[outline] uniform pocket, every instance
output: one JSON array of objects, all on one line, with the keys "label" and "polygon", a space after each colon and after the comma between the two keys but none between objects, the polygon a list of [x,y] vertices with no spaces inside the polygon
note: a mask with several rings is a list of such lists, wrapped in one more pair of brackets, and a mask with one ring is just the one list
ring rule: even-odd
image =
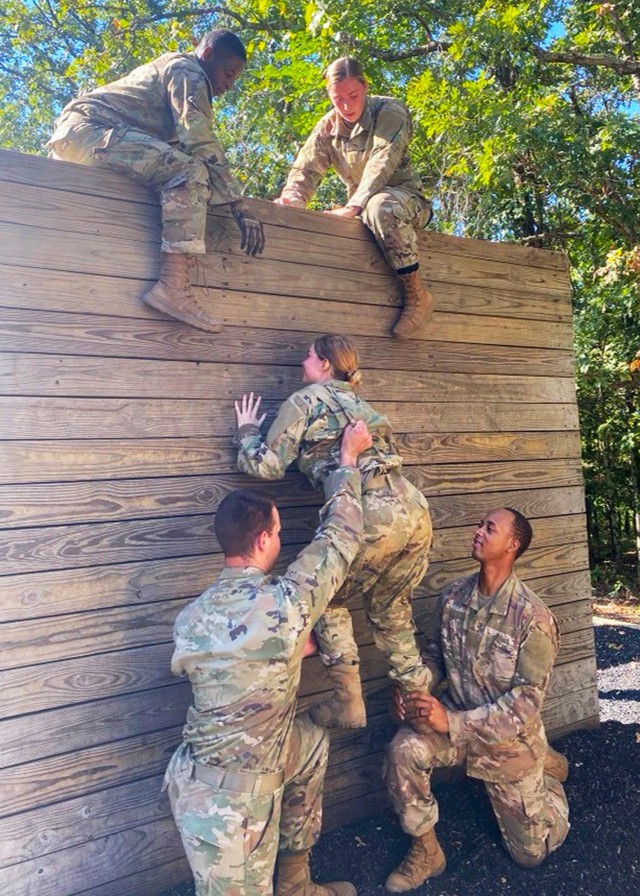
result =
[{"label": "uniform pocket", "polygon": [[516,640],[507,634],[493,629],[486,629],[480,649],[480,653],[474,664],[474,670],[477,676],[482,679],[488,677],[501,682],[509,683],[514,679],[518,658],[518,646]]}]

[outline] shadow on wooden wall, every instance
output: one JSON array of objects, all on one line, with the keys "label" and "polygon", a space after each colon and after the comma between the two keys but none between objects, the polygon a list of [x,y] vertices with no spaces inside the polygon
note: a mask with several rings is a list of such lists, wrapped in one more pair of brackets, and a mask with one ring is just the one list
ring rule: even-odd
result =
[{"label": "shadow on wooden wall", "polygon": [[[0,725],[0,890],[15,896],[154,896],[189,874],[160,784],[164,767],[180,736],[190,689],[170,676],[171,630],[176,613],[208,585],[222,565],[211,522],[222,495],[248,481],[235,469],[233,400],[250,388],[262,394],[270,412],[300,384],[300,362],[311,339],[320,332],[347,332],[355,338],[362,354],[363,394],[389,415],[400,442],[408,476],[428,496],[437,530],[430,569],[415,599],[416,620],[421,629],[444,582],[474,569],[468,553],[472,527],[484,510],[506,502],[532,518],[535,542],[518,567],[521,575],[556,612],[564,638],[544,716],[551,735],[597,724],[597,698],[580,451],[573,371],[570,290],[565,259],[558,254],[429,234],[421,237],[422,262],[435,296],[438,311],[422,337],[401,344],[387,335],[400,310],[397,284],[362,224],[258,202],[253,206],[266,225],[265,256],[252,260],[241,254],[235,224],[223,213],[210,216],[210,251],[197,276],[209,302],[226,325],[222,335],[206,334],[155,314],[139,301],[159,270],[158,206],[151,194],[118,176],[4,151],[0,155],[1,469]],[[326,790],[326,824],[331,828],[384,806],[380,777],[381,752],[390,735],[385,670],[358,608],[354,608],[371,719],[366,731],[335,734]],[[312,537],[320,498],[294,471],[281,483],[262,483],[282,507],[285,561]],[[306,660],[302,702],[304,706],[325,686],[320,664]]]}]

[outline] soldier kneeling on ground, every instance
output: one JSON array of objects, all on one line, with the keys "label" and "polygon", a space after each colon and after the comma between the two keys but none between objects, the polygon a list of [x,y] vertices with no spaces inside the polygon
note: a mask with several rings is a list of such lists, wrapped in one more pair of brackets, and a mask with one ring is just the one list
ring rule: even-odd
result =
[{"label": "soldier kneeling on ground", "polygon": [[414,838],[407,856],[386,880],[386,890],[396,893],[412,890],[445,870],[446,858],[434,832],[439,809],[429,787],[432,768],[466,764],[467,775],[483,780],[507,850],[518,866],[534,868],[563,843],[569,829],[567,799],[562,785],[569,772],[566,758],[549,747],[540,715],[559,644],[558,626],[550,610],[513,572],[514,561],[528,548],[532,535],[530,524],[519,511],[503,507],[488,514],[476,529],[471,554],[480,564],[480,572],[444,587],[423,656],[434,675],[434,687],[446,677],[446,688],[439,699],[421,692],[404,696],[397,691],[392,714],[403,724],[389,746],[385,776],[390,798],[404,830]]}]

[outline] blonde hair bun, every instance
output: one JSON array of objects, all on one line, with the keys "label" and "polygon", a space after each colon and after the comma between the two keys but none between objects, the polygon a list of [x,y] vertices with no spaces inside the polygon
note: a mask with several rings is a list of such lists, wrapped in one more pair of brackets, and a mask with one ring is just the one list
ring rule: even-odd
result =
[{"label": "blonde hair bun", "polygon": [[341,334],[326,334],[315,338],[313,345],[314,349],[319,359],[329,361],[332,369],[332,377],[347,382],[354,388],[358,387],[362,381],[362,375],[359,369],[359,355],[354,343],[348,336]]}]

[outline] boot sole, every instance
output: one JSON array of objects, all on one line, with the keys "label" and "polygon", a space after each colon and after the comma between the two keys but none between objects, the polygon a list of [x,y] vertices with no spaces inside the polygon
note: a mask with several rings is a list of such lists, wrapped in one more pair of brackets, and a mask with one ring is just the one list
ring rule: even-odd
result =
[{"label": "boot sole", "polygon": [[216,333],[222,332],[223,326],[221,322],[211,319],[210,322],[202,320],[195,315],[182,312],[178,316],[178,312],[173,306],[166,304],[154,297],[150,298],[144,295],[143,300],[149,306],[171,318],[179,320],[193,327],[207,332]]},{"label": "boot sole", "polygon": [[325,722],[317,719],[312,707],[309,711],[309,715],[312,721],[317,725],[328,730],[350,730],[366,728],[367,722],[366,718],[348,722],[335,720],[331,720],[331,722]]},{"label": "boot sole", "polygon": [[390,888],[385,881],[385,888],[387,892],[394,893],[410,892],[422,886],[428,880],[441,876],[446,869],[446,858],[442,865],[428,875],[419,882],[412,886],[399,889]]}]

